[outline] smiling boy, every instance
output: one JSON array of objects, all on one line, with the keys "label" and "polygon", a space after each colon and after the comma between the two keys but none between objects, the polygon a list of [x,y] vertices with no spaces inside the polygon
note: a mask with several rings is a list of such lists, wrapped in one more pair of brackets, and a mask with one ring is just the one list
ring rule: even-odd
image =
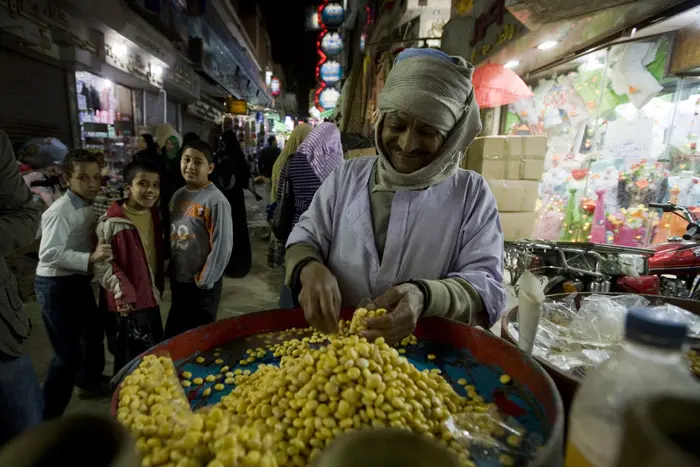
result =
[{"label": "smiling boy", "polygon": [[160,169],[150,161],[141,159],[131,163],[124,169],[125,200],[114,202],[101,219],[97,227],[98,241],[102,244],[111,245],[113,254],[112,261],[95,264],[95,274],[102,287],[100,300],[110,312],[108,331],[109,348],[114,355],[114,374],[134,357],[160,342],[163,332],[159,303],[164,287],[165,235],[157,203],[160,195]]},{"label": "smiling boy", "polygon": [[110,259],[112,254],[110,245],[94,245],[95,214],[91,205],[100,191],[102,180],[100,156],[84,150],[73,150],[64,159],[64,170],[69,187],[68,191],[43,213],[41,221],[41,236],[35,282],[35,289],[37,300],[41,306],[43,320],[55,354],[50,364],[48,376],[44,386],[44,419],[51,419],[62,415],[71,398],[74,385],[78,385],[83,396],[102,395],[107,393],[108,387],[102,375],[104,368],[104,330],[91,285],[92,269],[95,264]]},{"label": "smiling boy", "polygon": [[170,242],[171,246],[170,274],[172,297],[172,304],[165,328],[165,337],[168,338],[196,327],[216,321],[222,285],[221,279],[230,257],[233,246],[231,208],[223,194],[208,179],[214,168],[214,156],[211,147],[203,141],[191,141],[184,149],[181,159],[181,172],[187,184],[173,195],[170,206],[171,218]]}]

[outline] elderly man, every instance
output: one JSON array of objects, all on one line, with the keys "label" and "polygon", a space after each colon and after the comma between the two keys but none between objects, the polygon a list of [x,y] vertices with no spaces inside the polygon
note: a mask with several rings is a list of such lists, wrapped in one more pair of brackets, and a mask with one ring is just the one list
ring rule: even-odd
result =
[{"label": "elderly man", "polygon": [[17,248],[25,246],[35,239],[41,214],[38,207],[32,200],[32,195],[19,173],[17,163],[9,139],[5,133],[0,130],[0,413],[3,419],[0,425],[0,445],[30,427],[42,421],[42,396],[40,387],[29,356],[24,353],[23,346],[31,331],[31,325],[23,310],[23,305],[18,292],[16,280],[9,271],[4,258]]}]

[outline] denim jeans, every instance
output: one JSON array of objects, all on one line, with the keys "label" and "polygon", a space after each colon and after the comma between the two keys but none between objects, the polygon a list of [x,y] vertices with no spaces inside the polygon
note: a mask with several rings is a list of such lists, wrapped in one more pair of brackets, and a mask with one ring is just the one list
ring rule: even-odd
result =
[{"label": "denim jeans", "polygon": [[6,442],[30,428],[41,423],[43,403],[41,389],[30,358],[26,354],[19,357],[11,357],[0,354],[0,415],[2,419],[0,426],[0,447]]},{"label": "denim jeans", "polygon": [[218,280],[212,289],[201,289],[193,282],[182,282],[170,281],[172,304],[166,322],[163,339],[167,339],[200,326],[215,322],[218,310],[222,289],[222,279]]},{"label": "denim jeans", "polygon": [[37,276],[35,280],[35,292],[42,311],[43,320],[55,354],[50,363],[48,376],[43,388],[44,400],[44,418],[48,420],[62,415],[70,401],[74,386],[87,389],[93,388],[101,382],[105,365],[104,342],[104,315],[98,310],[90,283],[90,277],[81,275],[72,275],[59,277],[45,277]]}]

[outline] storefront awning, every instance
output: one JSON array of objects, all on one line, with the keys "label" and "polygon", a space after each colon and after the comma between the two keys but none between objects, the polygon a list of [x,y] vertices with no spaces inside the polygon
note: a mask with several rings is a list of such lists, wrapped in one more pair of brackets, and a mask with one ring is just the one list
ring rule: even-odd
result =
[{"label": "storefront awning", "polygon": [[[572,20],[564,20],[541,25],[537,30],[533,30],[514,40],[488,57],[488,61],[504,65],[509,62],[517,60],[519,64],[515,70],[521,75],[535,71],[545,66],[578,52],[582,52],[611,37],[633,27],[641,22],[656,16],[681,2],[677,0],[641,0],[636,2],[626,4],[600,11]],[[555,41],[556,45],[546,50],[541,50],[537,47],[547,41]]]}]

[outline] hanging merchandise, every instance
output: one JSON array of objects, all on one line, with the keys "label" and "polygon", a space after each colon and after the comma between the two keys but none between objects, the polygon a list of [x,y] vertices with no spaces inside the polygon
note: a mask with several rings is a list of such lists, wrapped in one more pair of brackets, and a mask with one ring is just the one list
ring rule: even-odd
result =
[{"label": "hanging merchandise", "polygon": [[104,158],[103,174],[107,177],[107,182],[103,185],[101,193],[96,200],[94,206],[96,213],[102,215],[111,202],[122,197],[123,168],[130,162],[132,156],[137,150],[137,139],[134,135],[134,124],[132,108],[132,91],[111,81],[83,71],[75,71],[77,104],[80,127],[82,148],[102,153]]},{"label": "hanging merchandise", "polygon": [[335,84],[341,79],[342,75],[342,68],[339,62],[334,60],[326,61],[321,67],[320,76],[323,81],[328,84]]},{"label": "hanging merchandise", "polygon": [[318,8],[321,29],[317,43],[317,54],[319,58],[315,72],[317,83],[314,93],[314,105],[318,108],[319,112],[334,109],[338,101],[339,91],[335,88],[342,78],[342,67],[338,61],[329,59],[329,57],[339,53],[338,44],[342,44],[342,39],[337,29],[342,26],[344,19],[344,8],[338,3],[325,0]]}]

